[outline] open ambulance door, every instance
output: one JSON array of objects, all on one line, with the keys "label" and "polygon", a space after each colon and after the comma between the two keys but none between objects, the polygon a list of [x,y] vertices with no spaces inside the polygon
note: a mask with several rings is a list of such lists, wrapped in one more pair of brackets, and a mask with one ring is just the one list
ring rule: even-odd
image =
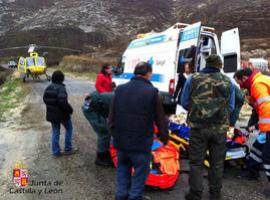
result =
[{"label": "open ambulance door", "polygon": [[224,65],[223,70],[229,77],[232,77],[235,72],[241,68],[240,61],[241,63],[240,46],[240,40],[238,27],[233,29],[229,30],[222,33],[221,40],[221,54],[223,58]]},{"label": "open ambulance door", "polygon": [[196,71],[197,55],[198,48],[197,48],[199,44],[201,29],[201,21],[196,23],[188,26],[183,29],[180,34],[179,44],[177,56],[177,73],[181,73],[183,72],[185,63],[187,62],[191,65],[195,72]]}]

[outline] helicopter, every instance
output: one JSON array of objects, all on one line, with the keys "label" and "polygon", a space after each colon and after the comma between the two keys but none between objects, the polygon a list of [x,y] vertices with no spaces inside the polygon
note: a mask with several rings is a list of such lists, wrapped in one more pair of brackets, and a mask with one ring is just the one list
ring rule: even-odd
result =
[{"label": "helicopter", "polygon": [[31,44],[27,46],[17,47],[13,47],[2,49],[0,49],[0,51],[9,50],[23,49],[28,48],[29,57],[25,57],[21,56],[19,59],[17,66],[17,70],[20,74],[23,79],[23,83],[24,81],[25,83],[27,78],[32,77],[34,81],[35,80],[40,80],[40,75],[45,75],[47,80],[50,82],[51,78],[47,73],[47,68],[46,61],[45,57],[39,55],[35,50],[39,48],[54,49],[56,49],[66,51],[72,51],[77,53],[82,52],[79,50],[61,47],[45,46],[41,46],[33,44]]}]

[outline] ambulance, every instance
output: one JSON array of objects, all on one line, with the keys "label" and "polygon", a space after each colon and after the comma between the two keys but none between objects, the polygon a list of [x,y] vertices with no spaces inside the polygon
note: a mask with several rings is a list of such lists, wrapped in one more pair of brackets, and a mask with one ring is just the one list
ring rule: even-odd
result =
[{"label": "ambulance", "polygon": [[159,89],[163,102],[164,106],[168,106],[172,109],[176,107],[176,99],[173,97],[178,79],[178,74],[182,72],[186,61],[188,61],[192,66],[195,72],[202,70],[206,66],[205,58],[212,54],[217,54],[223,59],[223,72],[230,77],[240,68],[240,41],[238,27],[222,33],[220,44],[214,28],[203,26],[199,23],[191,24],[177,23],[163,32],[158,33],[152,32],[144,34],[139,34],[135,40],[131,41],[121,58],[121,60],[113,77],[113,81],[118,85],[128,82],[133,76],[134,69],[137,63],[144,61],[150,63],[153,68],[153,75],[151,81],[154,86]]}]

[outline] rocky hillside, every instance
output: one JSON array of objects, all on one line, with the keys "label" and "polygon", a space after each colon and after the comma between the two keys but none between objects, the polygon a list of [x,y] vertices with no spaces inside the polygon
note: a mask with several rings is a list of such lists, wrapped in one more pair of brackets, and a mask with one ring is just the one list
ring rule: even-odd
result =
[{"label": "rocky hillside", "polygon": [[[170,26],[176,22],[183,22],[192,23],[200,20],[205,24],[216,27],[218,32],[235,27],[240,27],[241,38],[246,39],[261,39],[265,42],[270,36],[270,0],[159,0],[41,0],[0,0],[0,47],[5,47],[23,45],[31,43],[78,48],[89,50],[98,46],[118,45],[118,41],[127,41],[137,33],[141,32],[145,32],[153,30],[158,31],[163,30]],[[251,45],[246,45],[247,50]]]}]

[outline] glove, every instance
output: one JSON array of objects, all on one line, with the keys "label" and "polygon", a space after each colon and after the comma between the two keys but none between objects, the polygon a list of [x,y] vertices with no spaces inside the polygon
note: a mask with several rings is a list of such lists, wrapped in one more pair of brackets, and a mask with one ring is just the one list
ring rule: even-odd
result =
[{"label": "glove", "polygon": [[257,141],[261,144],[265,144],[266,142],[266,133],[259,133],[258,138],[257,136]]},{"label": "glove", "polygon": [[257,129],[256,128],[255,126],[250,126],[249,128],[248,126],[248,131],[251,132]]},{"label": "glove", "polygon": [[169,138],[168,134],[164,135],[161,135],[160,137],[160,141],[165,145],[167,145]]}]

